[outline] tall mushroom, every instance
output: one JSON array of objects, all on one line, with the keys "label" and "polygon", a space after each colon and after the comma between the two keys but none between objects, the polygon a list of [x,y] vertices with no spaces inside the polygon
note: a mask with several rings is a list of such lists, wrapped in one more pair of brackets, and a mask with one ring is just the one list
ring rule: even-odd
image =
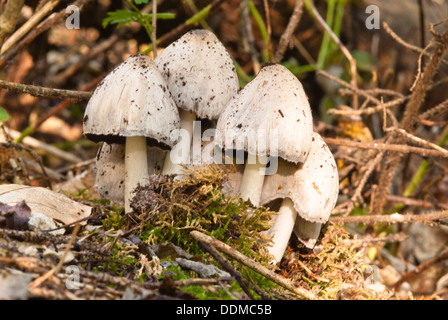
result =
[{"label": "tall mushroom", "polygon": [[[163,168],[162,174],[182,174],[181,164],[186,164],[190,157],[190,146],[193,133],[193,124],[196,118],[204,119],[217,120],[222,111],[230,99],[234,97],[239,89],[239,82],[232,59],[223,45],[212,32],[205,30],[194,30],[187,33],[167,47],[156,57],[155,61],[165,78],[169,89],[179,109],[181,124],[181,141],[167,156]],[[176,159],[176,154],[181,151],[181,156]]]},{"label": "tall mushroom", "polygon": [[130,203],[132,192],[139,183],[144,184],[148,179],[147,156],[147,145],[155,146],[168,151],[177,140],[177,136],[172,133],[179,128],[179,115],[175,104],[170,94],[165,81],[152,59],[145,55],[134,55],[127,59],[104,78],[101,84],[97,87],[87,105],[83,121],[83,130],[87,138],[95,142],[104,141],[111,143],[118,143],[125,144],[125,212],[131,212]]},{"label": "tall mushroom", "polygon": [[339,181],[336,163],[331,151],[318,133],[313,133],[311,146],[309,155],[303,164],[297,165],[281,160],[279,162],[278,171],[265,179],[260,204],[266,205],[276,200],[283,199],[282,204],[287,198],[289,204],[281,206],[272,227],[268,232],[273,238],[273,245],[268,249],[278,262],[283,255],[293,230],[301,242],[308,248],[313,248],[319,235],[322,224],[327,222],[336,203],[339,191]]},{"label": "tall mushroom", "polygon": [[256,77],[243,88],[224,110],[219,118],[217,126],[216,142],[223,149],[228,150],[233,149],[246,151],[248,155],[240,187],[240,195],[243,200],[250,200],[255,207],[259,205],[263,183],[265,178],[267,157],[271,159],[270,169],[275,170],[272,166],[278,157],[290,162],[296,163],[303,162],[307,157],[311,143],[313,126],[311,110],[306,95],[300,82],[288,69],[279,64],[269,64],[264,66]]}]

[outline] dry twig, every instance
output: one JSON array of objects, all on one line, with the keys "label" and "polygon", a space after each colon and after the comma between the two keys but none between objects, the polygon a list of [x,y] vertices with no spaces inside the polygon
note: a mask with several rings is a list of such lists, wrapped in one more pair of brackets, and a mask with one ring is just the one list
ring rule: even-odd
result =
[{"label": "dry twig", "polygon": [[367,224],[380,223],[409,223],[413,222],[426,223],[431,223],[436,222],[442,219],[448,218],[448,211],[440,211],[438,212],[431,212],[423,214],[418,215],[412,214],[400,214],[396,213],[389,215],[375,215],[353,216],[336,216],[330,217],[330,221],[337,223],[363,223]]},{"label": "dry twig", "polygon": [[404,154],[415,153],[425,157],[431,156],[443,158],[448,158],[448,155],[446,151],[443,152],[436,150],[410,146],[402,144],[382,143],[373,141],[371,142],[353,141],[353,140],[333,138],[324,138],[324,140],[327,144],[334,145],[340,145],[350,147],[365,149],[371,149],[388,151],[392,151]]},{"label": "dry twig", "polygon": [[302,15],[303,9],[303,0],[296,0],[294,9],[290,19],[286,28],[280,39],[279,45],[275,54],[273,61],[275,63],[280,63],[288,46],[292,40],[293,34],[300,21]]},{"label": "dry twig", "polygon": [[87,92],[70,90],[50,88],[43,87],[16,83],[3,80],[0,80],[0,87],[14,92],[22,93],[26,93],[36,97],[57,98],[61,98],[65,99],[70,98],[82,100],[87,100],[91,98],[92,92]]},{"label": "dry twig", "polygon": [[433,258],[424,263],[423,263],[418,266],[413,270],[409,272],[404,273],[400,279],[392,286],[395,289],[399,288],[401,284],[420,274],[425,270],[447,259],[448,259],[448,250],[446,249]]},{"label": "dry twig", "polygon": [[[417,82],[409,100],[406,106],[404,116],[401,122],[400,128],[407,132],[412,132],[417,121],[419,111],[426,97],[428,87],[432,82],[440,63],[448,48],[448,28],[442,35],[435,35],[435,39],[436,46],[424,70],[421,78]],[[387,199],[386,196],[389,192],[389,188],[395,173],[395,170],[399,163],[402,157],[402,153],[392,153],[387,158],[384,168],[380,174],[378,187],[374,192],[373,196],[375,200],[372,204],[371,213],[378,214],[382,212]],[[389,132],[385,140],[386,144],[402,144],[404,139],[401,135],[397,137]]]},{"label": "dry twig", "polygon": [[301,297],[312,300],[318,300],[319,298],[314,294],[302,288],[294,286],[290,281],[278,275],[272,271],[261,265],[237,251],[231,247],[220,241],[212,237],[206,235],[198,231],[194,230],[189,234],[197,240],[202,241],[212,246],[235,259],[239,262],[243,264],[274,282],[296,294]]}]

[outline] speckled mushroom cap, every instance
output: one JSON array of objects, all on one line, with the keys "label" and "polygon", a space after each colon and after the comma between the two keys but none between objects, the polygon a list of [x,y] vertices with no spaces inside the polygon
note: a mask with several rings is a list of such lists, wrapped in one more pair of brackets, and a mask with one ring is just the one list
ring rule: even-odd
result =
[{"label": "speckled mushroom cap", "polygon": [[175,143],[178,137],[172,132],[179,128],[179,117],[178,110],[172,98],[162,75],[151,58],[145,55],[132,55],[110,73],[104,79],[94,92],[86,107],[83,123],[83,130],[87,138],[95,142],[104,141],[111,143],[124,143],[126,136],[147,136],[148,145],[158,146],[162,149],[170,149]]},{"label": "speckled mushroom cap", "polygon": [[338,173],[335,160],[329,148],[318,133],[313,133],[310,153],[304,163],[298,166],[279,159],[278,168],[277,173],[266,177],[264,182],[260,204],[265,205],[276,199],[289,197],[294,204],[294,208],[301,217],[309,222],[323,223],[327,222],[337,200],[339,188],[339,182]]},{"label": "speckled mushroom cap", "polygon": [[200,118],[214,120],[218,118],[222,110],[239,89],[239,82],[232,59],[223,45],[212,32],[205,30],[194,30],[185,34],[179,39],[168,46],[156,57],[155,62],[164,76],[174,99],[178,107],[195,113]]},{"label": "speckled mushroom cap", "polygon": [[[257,145],[257,154],[278,156],[288,161],[296,163],[302,162],[306,159],[310,147],[313,128],[312,114],[307,97],[299,80],[285,67],[279,64],[270,64],[263,67],[255,78],[245,86],[223,111],[217,123],[217,132],[215,140],[222,149],[235,149],[239,142],[244,140],[244,150],[254,153],[254,149]],[[266,133],[267,140],[271,134],[272,130],[276,130],[278,137],[278,153],[274,155],[270,143],[257,143],[258,130]]]}]

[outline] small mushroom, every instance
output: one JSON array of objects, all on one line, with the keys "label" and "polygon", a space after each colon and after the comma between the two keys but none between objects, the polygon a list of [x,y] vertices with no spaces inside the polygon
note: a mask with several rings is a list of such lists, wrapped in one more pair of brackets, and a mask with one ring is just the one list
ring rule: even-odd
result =
[{"label": "small mushroom", "polygon": [[[95,183],[94,188],[100,197],[107,199],[114,202],[124,204],[125,194],[124,186],[125,172],[125,145],[112,143],[103,142],[97,153],[96,160],[96,164]],[[160,173],[162,167],[166,152],[156,147],[147,147],[147,159],[148,175]]]},{"label": "small mushroom", "polygon": [[177,140],[176,131],[179,127],[179,114],[162,75],[152,60],[147,55],[134,55],[127,59],[104,78],[101,84],[97,87],[87,105],[83,121],[83,130],[87,138],[95,142],[104,141],[110,143],[116,143],[125,144],[125,211],[130,212],[130,200],[132,196],[132,192],[138,184],[145,184],[148,178],[147,157],[147,145],[155,146],[168,151]]},{"label": "small mushroom", "polygon": [[312,136],[312,143],[308,157],[303,164],[297,165],[287,161],[279,160],[278,172],[265,178],[260,204],[267,205],[271,204],[276,200],[283,199],[277,216],[272,227],[268,232],[273,238],[273,245],[268,249],[278,262],[283,255],[293,230],[300,241],[308,248],[313,248],[320,233],[321,225],[327,222],[336,203],[339,191],[339,181],[338,172],[335,160],[330,150],[319,134],[314,132]]},{"label": "small mushroom", "polygon": [[[293,163],[303,162],[307,157],[311,143],[311,139],[313,127],[312,116],[307,97],[299,80],[286,68],[279,64],[268,64],[263,67],[255,78],[245,86],[223,111],[218,121],[215,140],[220,147],[225,150],[242,150],[248,153],[247,159],[239,191],[242,199],[251,201],[253,205],[258,206],[265,175],[274,172],[278,157]],[[266,171],[268,156],[270,160],[269,172]]]},{"label": "small mushroom", "polygon": [[[187,33],[164,49],[156,58],[155,62],[165,78],[170,91],[179,109],[181,124],[181,142],[167,155],[162,174],[182,174],[181,164],[186,164],[190,158],[190,148],[193,131],[193,124],[197,117],[201,119],[217,120],[222,111],[230,99],[234,97],[239,89],[239,82],[232,59],[224,46],[213,33],[207,30],[194,30]],[[179,158],[172,159],[179,155],[179,150],[181,154]]]}]

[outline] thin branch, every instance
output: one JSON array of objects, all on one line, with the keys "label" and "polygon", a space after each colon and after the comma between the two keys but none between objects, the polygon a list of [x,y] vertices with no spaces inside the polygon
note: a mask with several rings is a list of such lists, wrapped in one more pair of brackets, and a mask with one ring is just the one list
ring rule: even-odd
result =
[{"label": "thin branch", "polygon": [[[71,163],[78,163],[82,161],[82,159],[78,157],[71,153],[67,152],[55,147],[40,141],[32,137],[25,137],[23,140],[23,144],[24,144],[37,149],[41,149],[48,153],[58,157],[67,161]],[[5,127],[5,132],[9,135],[14,139],[20,138],[21,133],[12,129]]]},{"label": "thin branch", "polygon": [[448,158],[448,152],[441,152],[437,150],[428,149],[400,144],[395,144],[375,142],[376,141],[369,142],[353,141],[353,140],[333,138],[324,138],[324,140],[327,144],[336,145],[341,145],[349,147],[365,149],[371,149],[389,151],[393,151],[406,154],[410,153],[414,153],[419,154],[426,157],[431,156],[442,158]]},{"label": "thin branch", "polygon": [[367,235],[361,238],[356,237],[352,239],[341,239],[339,243],[347,245],[354,244],[359,244],[360,242],[364,245],[368,245],[376,243],[381,243],[388,242],[386,243],[397,242],[401,242],[408,238],[408,235],[407,235],[403,233],[400,233],[396,234],[390,234],[384,237],[373,237],[369,235]]},{"label": "thin branch", "polygon": [[302,15],[303,9],[303,0],[296,0],[294,9],[290,19],[286,28],[280,39],[278,47],[273,60],[274,63],[280,63],[288,46],[292,42],[293,34],[300,21]]},{"label": "thin branch", "polygon": [[14,92],[21,93],[26,93],[36,97],[56,98],[60,99],[64,99],[71,98],[81,100],[87,100],[91,98],[92,92],[87,92],[70,90],[50,88],[31,85],[21,84],[7,81],[3,80],[0,80],[0,87]]},{"label": "thin branch", "polygon": [[431,209],[441,209],[448,210],[448,204],[440,203],[436,203],[424,200],[414,199],[404,196],[388,195],[387,198],[388,201],[401,203],[407,206],[422,207],[422,208]]},{"label": "thin branch", "polygon": [[157,2],[158,1],[154,0],[152,2],[152,29],[153,27],[152,34],[153,54],[154,60],[157,56],[157,12]]},{"label": "thin branch", "polygon": [[415,142],[423,146],[425,146],[439,151],[448,155],[448,150],[445,149],[437,145],[423,139],[415,136],[407,132],[402,129],[394,127],[390,127],[392,128],[386,128],[385,131],[393,131],[398,133],[402,135],[410,140]]},{"label": "thin branch", "polygon": [[59,4],[60,0],[55,0],[47,3],[42,9],[37,12],[13,34],[11,35],[1,48],[0,55],[2,55],[7,51],[18,41],[29,31],[33,28],[46,16]]},{"label": "thin branch", "polygon": [[[43,21],[36,26],[21,40],[16,45],[12,47],[3,55],[1,55],[0,68],[5,66],[8,61],[17,55],[17,53],[28,45],[38,36],[49,29],[54,25],[59,22],[68,15],[65,8],[56,13],[50,15]],[[72,3],[81,9],[83,6],[91,0],[79,0]],[[40,10],[39,6],[36,10]]]},{"label": "thin branch", "polygon": [[[383,26],[386,31],[393,39],[406,48],[418,53],[422,54],[425,56],[430,57],[432,54],[417,46],[410,44],[397,35],[389,26],[387,22],[383,22]],[[442,61],[443,63],[448,64],[448,62],[443,60]]]},{"label": "thin branch", "polygon": [[423,263],[418,266],[413,270],[409,272],[404,273],[400,279],[392,286],[395,290],[396,289],[403,283],[420,274],[425,270],[432,266],[437,264],[443,261],[448,259],[448,251],[447,249],[443,250],[440,254],[429,260],[424,263]]},{"label": "thin branch", "polygon": [[443,210],[445,211],[433,212],[418,215],[412,214],[400,214],[396,213],[389,215],[369,215],[347,216],[334,216],[330,217],[330,221],[337,223],[363,223],[367,224],[378,223],[410,223],[414,222],[421,223],[432,223],[437,222],[442,219],[448,218],[448,210]]},{"label": "thin branch", "polygon": [[419,116],[420,119],[425,120],[436,118],[438,118],[445,114],[446,113],[448,113],[448,99],[446,100],[445,100],[436,106],[426,111]]},{"label": "thin branch", "polygon": [[220,253],[211,246],[202,241],[198,240],[198,244],[211,255],[214,259],[218,261],[223,268],[233,276],[243,290],[250,299],[253,300],[254,298],[246,285],[243,280],[243,278],[241,275]]},{"label": "thin branch", "polygon": [[243,264],[274,282],[296,294],[304,298],[312,300],[319,300],[319,297],[313,293],[305,289],[296,286],[290,281],[282,277],[258,263],[242,254],[231,247],[220,241],[214,238],[195,230],[190,232],[191,236],[196,239],[204,242],[212,246],[218,250],[228,255],[239,262]]},{"label": "thin branch", "polygon": [[346,210],[345,216],[346,215],[348,215],[353,209],[355,205],[358,200],[362,200],[362,198],[361,194],[364,188],[364,187],[376,166],[380,163],[383,158],[384,152],[383,150],[376,155],[377,156],[366,165],[367,169],[357,187],[353,195],[350,199],[350,202]]},{"label": "thin branch", "polygon": [[49,271],[29,284],[30,289],[33,289],[39,286],[43,283],[48,279],[54,275],[57,275],[62,267],[65,261],[66,256],[71,247],[72,244],[75,239],[78,232],[80,228],[80,224],[77,224],[72,232],[71,238],[67,244],[63,254],[60,259],[59,262],[56,267],[53,268]]},{"label": "thin branch", "polygon": [[[435,75],[444,56],[448,48],[448,28],[442,35],[435,35],[433,40],[437,44],[429,60],[424,69],[423,74],[417,83],[405,108],[403,119],[401,122],[400,128],[407,132],[413,132],[415,126],[417,122],[420,109],[426,97],[428,86],[432,84],[434,75]],[[392,181],[395,175],[396,169],[400,162],[402,157],[402,153],[395,153],[389,155],[385,162],[384,167],[379,177],[379,182],[378,186],[372,195],[374,200],[372,204],[370,212],[378,214],[382,212],[386,201],[386,196],[389,192]],[[402,136],[395,136],[395,134],[390,132],[386,137],[386,143],[395,143],[402,144],[404,139]]]},{"label": "thin branch", "polygon": [[5,5],[3,12],[0,17],[0,47],[1,49],[5,38],[13,31],[15,27],[22,8],[24,4],[24,0],[9,0]]}]

